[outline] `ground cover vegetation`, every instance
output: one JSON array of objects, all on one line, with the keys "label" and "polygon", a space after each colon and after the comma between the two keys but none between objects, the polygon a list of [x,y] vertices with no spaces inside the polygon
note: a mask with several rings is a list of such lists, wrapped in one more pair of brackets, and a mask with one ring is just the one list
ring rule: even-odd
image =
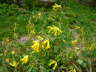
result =
[{"label": "ground cover vegetation", "polygon": [[30,2],[25,2],[26,3],[23,7],[17,4],[11,3],[12,4],[8,3],[10,1],[4,2],[6,1],[0,0],[2,1],[0,5],[0,72],[96,72],[96,9],[95,7],[83,5],[79,3],[74,0],[58,0],[54,2],[55,3],[49,6],[45,5],[39,5],[36,1],[34,4],[30,4],[34,2],[31,2],[33,0],[25,0]]}]

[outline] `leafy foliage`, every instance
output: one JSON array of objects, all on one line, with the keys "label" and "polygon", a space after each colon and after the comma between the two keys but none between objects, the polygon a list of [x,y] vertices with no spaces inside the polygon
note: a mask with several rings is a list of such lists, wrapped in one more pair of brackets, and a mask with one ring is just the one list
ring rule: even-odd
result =
[{"label": "leafy foliage", "polygon": [[[55,4],[55,5],[48,9],[42,8],[29,10],[28,12],[25,8],[24,11],[16,5],[12,4],[13,5],[5,4],[0,4],[0,72],[47,72],[54,72],[52,71],[59,72],[89,72],[87,71],[95,72],[96,70],[95,68],[96,64],[96,37],[95,39],[96,33],[96,20],[95,22],[96,15],[95,10],[89,7],[86,7],[72,1],[69,2],[69,4],[65,4],[64,6],[62,2],[61,3],[58,0],[57,3],[59,4]],[[60,4],[62,3],[62,5],[57,5]]]}]

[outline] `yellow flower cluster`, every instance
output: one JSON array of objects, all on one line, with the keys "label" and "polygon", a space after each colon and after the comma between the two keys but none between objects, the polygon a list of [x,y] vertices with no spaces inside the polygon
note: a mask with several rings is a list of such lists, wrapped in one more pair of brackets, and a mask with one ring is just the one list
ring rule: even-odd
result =
[{"label": "yellow flower cluster", "polygon": [[20,59],[20,62],[17,62],[14,60],[10,62],[9,60],[5,62],[9,62],[9,65],[13,67],[17,67],[19,64],[20,63],[24,64],[28,63],[29,59],[29,57],[30,56],[26,55],[24,57]]},{"label": "yellow flower cluster", "polygon": [[60,9],[62,8],[62,6],[55,3],[53,6],[53,10]]},{"label": "yellow flower cluster", "polygon": [[33,45],[31,46],[34,51],[39,52],[40,50],[40,45],[39,41],[33,41]]},{"label": "yellow flower cluster", "polygon": [[46,40],[42,42],[42,47],[46,49],[49,49],[50,47],[50,41],[48,40]]},{"label": "yellow flower cluster", "polygon": [[63,31],[54,25],[52,26],[48,26],[49,31],[47,32],[50,33],[51,33],[55,36],[57,36],[61,34],[62,32]]},{"label": "yellow flower cluster", "polygon": [[[45,40],[41,42],[42,41],[33,41],[33,43],[31,47],[35,52],[39,52],[40,50],[44,48],[45,49],[49,49],[50,47],[50,43],[49,39],[47,40]],[[40,37],[40,39],[41,39],[41,38]]]},{"label": "yellow flower cluster", "polygon": [[54,65],[52,69],[55,70],[57,66],[57,62],[54,60],[50,60],[49,66],[53,65],[54,63]]}]

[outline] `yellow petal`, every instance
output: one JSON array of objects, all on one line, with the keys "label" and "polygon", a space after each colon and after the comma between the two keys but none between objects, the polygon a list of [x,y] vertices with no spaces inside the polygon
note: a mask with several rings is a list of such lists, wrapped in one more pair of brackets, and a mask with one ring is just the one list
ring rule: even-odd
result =
[{"label": "yellow petal", "polygon": [[57,62],[55,60],[51,60],[49,64],[49,66],[50,66],[54,64],[53,68],[51,69],[55,70],[57,66]]},{"label": "yellow petal", "polygon": [[42,42],[42,47],[46,49],[49,49],[50,47],[50,41],[48,40],[46,40]]},{"label": "yellow petal", "polygon": [[13,61],[10,63],[8,64],[13,67],[17,67],[19,63],[15,61]]},{"label": "yellow petal", "polygon": [[29,56],[27,55],[25,56],[21,59],[19,60],[23,63],[21,64],[25,64],[28,63],[29,59]]},{"label": "yellow petal", "polygon": [[48,26],[49,31],[48,32],[53,34],[55,36],[60,35],[62,32],[62,30],[61,30],[57,27],[53,25],[54,26]]},{"label": "yellow petal", "polygon": [[15,52],[16,51],[11,51],[11,55],[12,53],[14,56]]},{"label": "yellow petal", "polygon": [[73,46],[77,45],[78,41],[76,40],[74,40],[71,42]]},{"label": "yellow petal", "polygon": [[32,48],[35,52],[39,52],[40,50],[40,43],[37,41],[33,41],[33,45],[31,46]]}]

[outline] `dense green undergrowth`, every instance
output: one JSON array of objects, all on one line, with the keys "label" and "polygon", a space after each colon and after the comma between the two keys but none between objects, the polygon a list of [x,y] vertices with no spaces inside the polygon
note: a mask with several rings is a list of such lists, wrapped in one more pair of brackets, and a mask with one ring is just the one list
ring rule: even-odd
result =
[{"label": "dense green undergrowth", "polygon": [[59,10],[58,7],[54,10],[52,7],[47,9],[45,8],[31,9],[30,11],[19,7],[16,5],[14,5],[0,4],[0,72],[96,72],[96,17],[95,8],[89,7],[84,6],[74,2],[69,2],[69,4],[60,6]]}]

